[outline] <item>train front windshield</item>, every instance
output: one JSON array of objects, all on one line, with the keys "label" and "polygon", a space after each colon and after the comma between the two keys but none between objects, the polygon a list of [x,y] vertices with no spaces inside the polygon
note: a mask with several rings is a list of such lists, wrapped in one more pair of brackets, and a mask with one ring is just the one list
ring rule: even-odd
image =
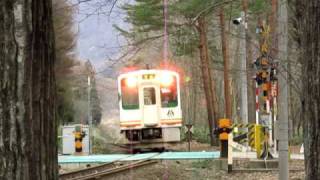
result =
[{"label": "train front windshield", "polygon": [[139,93],[136,79],[132,78],[121,79],[121,92],[122,108],[126,110],[135,109],[139,109]]},{"label": "train front windshield", "polygon": [[175,76],[171,76],[170,74],[170,76],[162,78],[162,82],[160,87],[161,99],[161,106],[165,108],[176,107],[178,106],[177,88],[177,79]]}]

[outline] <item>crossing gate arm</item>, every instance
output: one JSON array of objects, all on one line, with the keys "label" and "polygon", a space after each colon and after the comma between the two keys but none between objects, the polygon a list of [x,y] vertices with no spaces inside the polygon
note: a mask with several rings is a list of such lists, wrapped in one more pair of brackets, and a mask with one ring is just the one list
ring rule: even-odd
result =
[{"label": "crossing gate arm", "polygon": [[[233,124],[232,127],[233,130],[237,130],[237,128],[248,128],[248,132],[238,132],[239,135],[233,137],[232,142],[230,142],[230,145],[234,148],[242,152],[255,151],[256,151],[257,157],[258,158],[260,158],[262,151],[265,151],[264,144],[265,135],[263,126],[258,124]],[[240,143],[244,141],[247,140],[248,144],[249,145],[243,145]]]}]

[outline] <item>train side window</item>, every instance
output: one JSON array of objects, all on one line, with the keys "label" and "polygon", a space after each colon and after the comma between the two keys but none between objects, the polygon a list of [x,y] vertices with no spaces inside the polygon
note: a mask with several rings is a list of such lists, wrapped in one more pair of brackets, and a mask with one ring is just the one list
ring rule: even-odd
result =
[{"label": "train side window", "polygon": [[122,108],[126,110],[130,110],[139,109],[139,93],[137,84],[134,84],[131,82],[128,83],[128,80],[132,81],[133,80],[127,78],[121,80],[121,92]]},{"label": "train side window", "polygon": [[144,92],[143,90],[144,96],[144,105],[152,105],[156,104],[156,99],[155,88],[151,87],[147,87],[149,88],[144,88]]},{"label": "train side window", "polygon": [[170,84],[165,85],[161,85],[160,87],[161,99],[161,106],[167,108],[173,107],[177,107],[178,106],[177,87],[177,81],[176,77],[173,77],[172,83],[169,85]]}]

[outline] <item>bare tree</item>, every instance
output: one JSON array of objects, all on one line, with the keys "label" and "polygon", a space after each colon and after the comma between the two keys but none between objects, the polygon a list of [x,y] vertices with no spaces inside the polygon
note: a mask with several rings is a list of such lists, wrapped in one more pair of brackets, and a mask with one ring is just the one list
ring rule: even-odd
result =
[{"label": "bare tree", "polygon": [[55,99],[55,89],[54,66],[55,55],[54,46],[54,36],[52,18],[52,4],[51,0],[0,0],[0,97],[0,179],[47,180],[57,179],[57,160],[56,155],[57,153],[56,142]]}]

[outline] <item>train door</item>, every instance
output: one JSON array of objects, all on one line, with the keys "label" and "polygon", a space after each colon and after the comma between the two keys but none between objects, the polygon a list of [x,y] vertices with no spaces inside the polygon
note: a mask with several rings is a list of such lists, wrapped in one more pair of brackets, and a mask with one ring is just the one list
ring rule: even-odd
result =
[{"label": "train door", "polygon": [[155,86],[147,86],[143,87],[143,118],[145,126],[154,126],[158,125],[159,121],[158,101],[159,98],[156,96],[160,93],[156,93],[160,90]]}]

